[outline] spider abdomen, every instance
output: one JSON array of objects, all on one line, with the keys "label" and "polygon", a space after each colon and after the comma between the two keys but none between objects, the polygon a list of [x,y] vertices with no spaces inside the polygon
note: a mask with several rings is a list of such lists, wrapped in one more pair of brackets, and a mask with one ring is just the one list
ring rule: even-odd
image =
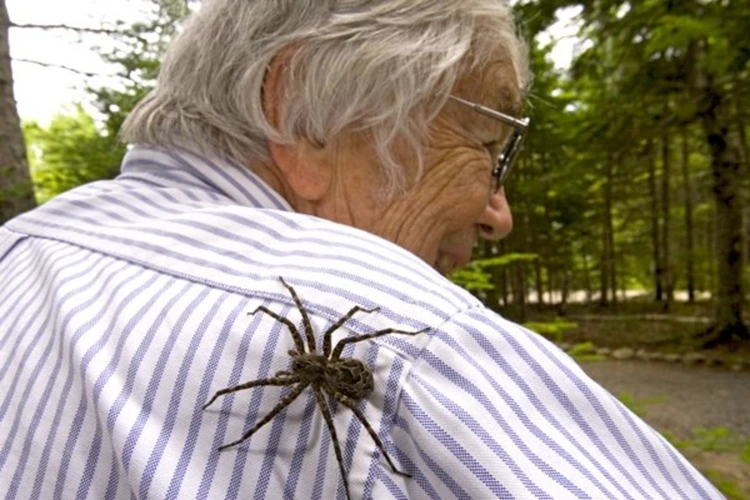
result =
[{"label": "spider abdomen", "polygon": [[374,387],[374,383],[372,375],[370,371],[360,360],[351,358],[344,358],[330,361],[327,365],[325,371],[326,385],[334,392],[338,392],[355,400],[361,399],[369,395]]}]

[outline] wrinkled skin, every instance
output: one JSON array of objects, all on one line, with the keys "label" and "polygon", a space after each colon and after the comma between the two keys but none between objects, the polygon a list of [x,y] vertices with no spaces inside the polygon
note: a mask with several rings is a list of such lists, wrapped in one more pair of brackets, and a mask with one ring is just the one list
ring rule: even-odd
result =
[{"label": "wrinkled skin", "polygon": [[[423,152],[425,169],[422,176],[402,195],[386,202],[376,189],[383,184],[370,141],[365,135],[349,135],[337,138],[320,147],[301,139],[290,145],[268,144],[274,165],[255,170],[285,197],[295,210],[359,228],[382,237],[410,251],[444,274],[468,261],[477,238],[501,239],[512,230],[512,216],[503,190],[491,194],[491,172],[494,165],[493,150],[510,134],[510,128],[450,100],[432,124]],[[493,108],[516,114],[520,107],[520,94],[512,67],[506,58],[498,58],[494,63],[466,76],[456,87],[454,94]],[[274,96],[279,94],[276,72],[270,71],[266,104],[272,124],[279,114]],[[414,161],[407,149],[396,146],[396,156],[407,170],[407,176],[414,177]]]}]

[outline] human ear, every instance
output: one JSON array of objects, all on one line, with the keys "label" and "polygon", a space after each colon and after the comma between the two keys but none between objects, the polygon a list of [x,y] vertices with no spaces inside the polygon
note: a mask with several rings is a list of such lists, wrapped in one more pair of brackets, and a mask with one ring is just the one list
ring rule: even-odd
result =
[{"label": "human ear", "polygon": [[[272,162],[279,170],[287,185],[297,197],[310,201],[316,201],[323,198],[331,186],[333,175],[332,157],[329,150],[332,145],[316,145],[307,139],[295,136],[289,143],[281,143],[269,139],[268,146]],[[286,91],[285,78],[286,66],[293,53],[289,50],[281,53],[274,58],[266,73],[263,90],[263,105],[267,120],[277,130],[284,130],[283,122]]]}]

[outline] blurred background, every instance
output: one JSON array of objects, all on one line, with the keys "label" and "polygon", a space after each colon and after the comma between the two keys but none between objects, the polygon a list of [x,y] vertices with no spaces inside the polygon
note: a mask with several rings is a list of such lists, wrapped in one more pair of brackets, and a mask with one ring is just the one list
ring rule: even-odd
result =
[{"label": "blurred background", "polygon": [[[535,79],[527,97],[527,111],[533,122],[522,155],[505,188],[515,217],[515,230],[505,241],[480,244],[471,263],[451,276],[489,307],[554,341],[582,363],[584,369],[675,443],[730,498],[750,498],[750,342],[748,306],[750,287],[750,106],[750,3],[746,0],[521,0],[513,2],[522,32],[529,43]],[[0,0],[0,223],[80,184],[116,177],[125,148],[115,138],[125,116],[154,83],[165,47],[190,12],[200,8],[200,1],[170,0]]]}]

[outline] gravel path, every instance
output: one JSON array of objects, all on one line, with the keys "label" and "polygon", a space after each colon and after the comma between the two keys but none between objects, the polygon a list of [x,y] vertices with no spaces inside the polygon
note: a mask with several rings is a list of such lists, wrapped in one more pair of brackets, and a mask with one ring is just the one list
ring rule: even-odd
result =
[{"label": "gravel path", "polygon": [[[691,429],[725,427],[750,438],[750,371],[735,372],[724,369],[676,364],[628,361],[605,360],[581,364],[585,371],[593,378],[615,395],[627,392],[645,411],[644,419],[660,431],[668,430],[680,437],[689,437]],[[649,405],[648,400],[656,401]]]}]

